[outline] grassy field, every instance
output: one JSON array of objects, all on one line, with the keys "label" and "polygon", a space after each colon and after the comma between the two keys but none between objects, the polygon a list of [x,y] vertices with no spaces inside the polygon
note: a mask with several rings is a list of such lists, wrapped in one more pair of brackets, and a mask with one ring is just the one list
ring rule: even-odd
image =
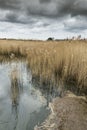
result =
[{"label": "grassy field", "polygon": [[2,62],[4,59],[5,58],[13,59],[22,57],[26,57],[28,62],[28,68],[30,68],[31,69],[33,78],[39,79],[38,80],[39,82],[45,85],[49,84],[51,86],[59,87],[61,88],[68,89],[77,93],[78,94],[86,94],[87,96],[87,41],[34,41],[8,40],[0,40],[0,61]]}]

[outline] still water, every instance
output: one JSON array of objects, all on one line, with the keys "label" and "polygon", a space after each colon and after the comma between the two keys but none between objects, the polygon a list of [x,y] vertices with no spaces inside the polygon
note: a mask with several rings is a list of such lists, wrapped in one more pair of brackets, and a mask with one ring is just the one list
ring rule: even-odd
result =
[{"label": "still water", "polygon": [[0,130],[34,130],[34,126],[39,124],[44,121],[47,116],[49,112],[49,111],[47,108],[47,100],[42,93],[39,88],[36,88],[32,83],[32,78],[31,71],[28,71],[27,68],[27,63],[25,62],[12,62],[10,63],[4,63],[0,64]]}]

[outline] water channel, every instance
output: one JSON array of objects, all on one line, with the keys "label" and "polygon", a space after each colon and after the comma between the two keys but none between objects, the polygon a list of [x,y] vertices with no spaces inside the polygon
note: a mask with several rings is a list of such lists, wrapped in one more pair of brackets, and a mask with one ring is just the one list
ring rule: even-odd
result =
[{"label": "water channel", "polygon": [[44,95],[39,88],[40,87],[36,88],[32,83],[32,77],[31,70],[30,72],[27,68],[27,63],[23,61],[18,61],[20,62],[12,62],[4,63],[0,64],[0,130],[34,130],[34,128],[37,124],[38,125],[43,122],[49,113],[49,109],[47,108],[47,104],[48,100]]}]

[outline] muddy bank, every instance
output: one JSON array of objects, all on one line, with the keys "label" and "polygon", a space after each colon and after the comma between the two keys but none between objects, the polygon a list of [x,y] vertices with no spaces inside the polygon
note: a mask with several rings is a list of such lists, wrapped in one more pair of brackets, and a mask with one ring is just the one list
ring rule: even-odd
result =
[{"label": "muddy bank", "polygon": [[35,130],[86,130],[87,128],[87,101],[85,97],[80,96],[76,96],[73,94],[69,92],[62,98],[58,98],[54,99],[52,103],[48,105],[50,106],[52,112],[51,113],[47,120],[38,127],[37,125],[35,128]]}]

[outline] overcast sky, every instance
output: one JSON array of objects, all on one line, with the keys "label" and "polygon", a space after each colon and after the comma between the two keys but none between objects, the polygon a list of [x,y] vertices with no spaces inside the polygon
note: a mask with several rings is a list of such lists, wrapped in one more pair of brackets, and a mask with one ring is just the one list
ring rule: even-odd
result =
[{"label": "overcast sky", "polygon": [[76,36],[81,34],[83,37],[87,37],[87,0],[0,0],[0,37],[5,38],[14,38],[33,39],[46,39],[49,37],[55,37],[56,39],[69,37]]}]

